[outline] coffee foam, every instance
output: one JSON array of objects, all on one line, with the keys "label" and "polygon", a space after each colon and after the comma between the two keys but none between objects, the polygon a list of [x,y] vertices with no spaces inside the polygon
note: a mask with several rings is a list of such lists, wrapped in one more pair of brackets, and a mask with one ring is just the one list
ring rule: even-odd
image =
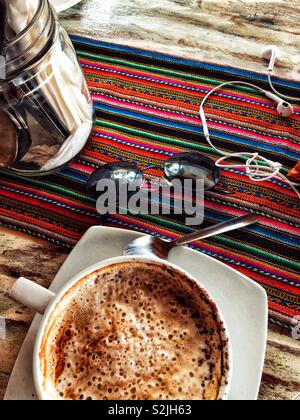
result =
[{"label": "coffee foam", "polygon": [[55,310],[58,315],[52,317],[45,335],[40,354],[40,361],[43,369],[46,386],[56,390],[55,398],[74,400],[92,399],[99,400],[161,400],[218,399],[225,363],[222,338],[223,327],[217,316],[217,310],[208,297],[198,286],[187,277],[168,267],[153,263],[127,262],[107,267],[87,276],[68,291]]}]

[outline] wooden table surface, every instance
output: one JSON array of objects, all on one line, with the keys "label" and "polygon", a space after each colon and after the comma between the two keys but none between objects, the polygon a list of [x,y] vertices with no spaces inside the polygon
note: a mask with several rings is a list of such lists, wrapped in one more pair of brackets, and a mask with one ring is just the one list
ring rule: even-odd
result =
[{"label": "wooden table surface", "polygon": [[[70,33],[91,36],[98,39],[219,63],[233,65],[263,72],[265,67],[260,55],[263,47],[270,44],[277,44],[281,51],[281,56],[278,61],[277,74],[296,80],[300,80],[300,0],[294,0],[220,0],[157,0],[153,3],[142,0],[84,0],[75,7],[61,14],[62,22]],[[14,302],[8,296],[9,289],[20,275],[28,277],[47,287],[67,256],[66,250],[56,246],[0,227],[0,400],[3,396],[16,358],[34,314],[29,310]],[[270,327],[265,365],[259,399],[270,400],[290,400],[300,389],[300,343],[275,327]],[[1,339],[1,331],[5,325],[6,331],[6,340]]]}]

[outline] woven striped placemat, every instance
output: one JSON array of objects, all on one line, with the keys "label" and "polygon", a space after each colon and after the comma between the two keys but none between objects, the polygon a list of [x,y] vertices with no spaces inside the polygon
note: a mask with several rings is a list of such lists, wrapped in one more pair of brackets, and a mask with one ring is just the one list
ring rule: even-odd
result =
[{"label": "woven striped placemat", "polygon": [[[214,86],[228,80],[239,80],[250,81],[267,88],[265,75],[138,50],[122,46],[103,43],[77,37],[72,37],[90,88],[95,105],[96,123],[90,142],[78,161],[72,163],[58,174],[39,179],[26,179],[1,173],[0,186],[0,224],[29,233],[70,248],[74,246],[83,233],[91,226],[102,222],[95,209],[95,201],[86,194],[85,183],[90,173],[99,165],[118,160],[124,160],[138,163],[142,169],[152,165],[156,168],[145,170],[149,176],[162,174],[163,161],[174,154],[184,151],[197,151],[213,158],[217,158],[203,138],[199,110],[200,99]],[[230,196],[211,191],[207,194],[204,227],[250,211],[258,215],[261,223],[250,228],[194,244],[194,248],[231,266],[261,284],[268,292],[270,308],[270,321],[290,330],[293,318],[300,315],[300,266],[299,262],[300,234],[300,204],[293,191],[280,181],[252,183],[242,170],[224,170],[223,180],[233,192]],[[274,104],[253,90],[242,87],[217,93],[207,104],[207,113],[213,141],[218,147],[230,152],[249,151],[260,151],[268,158],[283,163],[287,172],[300,158],[300,107],[296,108],[293,118],[283,119],[278,116]],[[118,215],[107,218],[103,223],[107,225],[127,228],[171,238],[192,230],[183,224],[183,219],[164,216],[141,215],[137,217]],[[274,79],[277,87],[286,93],[300,96],[300,84],[278,79]]]}]

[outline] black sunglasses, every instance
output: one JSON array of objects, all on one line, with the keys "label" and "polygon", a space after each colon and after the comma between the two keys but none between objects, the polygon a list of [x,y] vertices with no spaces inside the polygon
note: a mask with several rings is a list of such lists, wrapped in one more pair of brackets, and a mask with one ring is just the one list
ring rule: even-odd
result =
[{"label": "black sunglasses", "polygon": [[[215,164],[213,160],[205,156],[195,152],[189,152],[176,155],[167,160],[164,164],[164,174],[166,179],[171,183],[176,179],[183,181],[186,179],[193,180],[203,180],[205,191],[213,189],[224,194],[232,194],[232,192],[221,187],[217,187],[221,179],[221,171]],[[145,178],[141,169],[135,163],[120,162],[116,162],[103,166],[92,173],[87,182],[87,190],[89,194],[94,197],[98,197],[97,188],[98,181],[107,180],[111,180],[120,185],[120,183],[129,185],[134,183],[137,188],[141,188],[145,182]]]}]

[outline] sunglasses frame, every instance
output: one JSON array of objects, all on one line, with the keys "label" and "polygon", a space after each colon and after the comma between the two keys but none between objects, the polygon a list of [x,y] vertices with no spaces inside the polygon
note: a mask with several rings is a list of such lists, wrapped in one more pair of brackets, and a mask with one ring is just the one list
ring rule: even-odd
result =
[{"label": "sunglasses frame", "polygon": [[[155,167],[155,165],[148,166],[143,170],[139,167],[137,163],[123,162],[116,162],[109,163],[104,165],[92,173],[87,182],[87,190],[88,194],[97,198],[97,194],[95,193],[97,184],[101,178],[99,179],[98,175],[100,171],[104,171],[106,170],[111,174],[118,169],[133,169],[136,174],[136,180],[140,180],[138,187],[139,191],[147,181],[144,175],[144,171]],[[215,164],[213,160],[196,152],[188,152],[184,153],[180,153],[172,157],[164,162],[164,179],[171,184],[173,179],[177,177],[171,178],[169,177],[166,170],[166,165],[177,158],[189,158],[187,157],[195,158],[195,155],[197,155],[203,159],[204,157],[207,162],[211,163],[215,171],[214,178],[215,176],[215,184],[210,187],[206,188],[205,191],[213,190],[220,193],[228,195],[234,194],[236,191],[226,189],[218,185],[222,177],[221,175],[221,171]],[[111,179],[111,176],[104,177],[103,175],[102,179]]]}]

